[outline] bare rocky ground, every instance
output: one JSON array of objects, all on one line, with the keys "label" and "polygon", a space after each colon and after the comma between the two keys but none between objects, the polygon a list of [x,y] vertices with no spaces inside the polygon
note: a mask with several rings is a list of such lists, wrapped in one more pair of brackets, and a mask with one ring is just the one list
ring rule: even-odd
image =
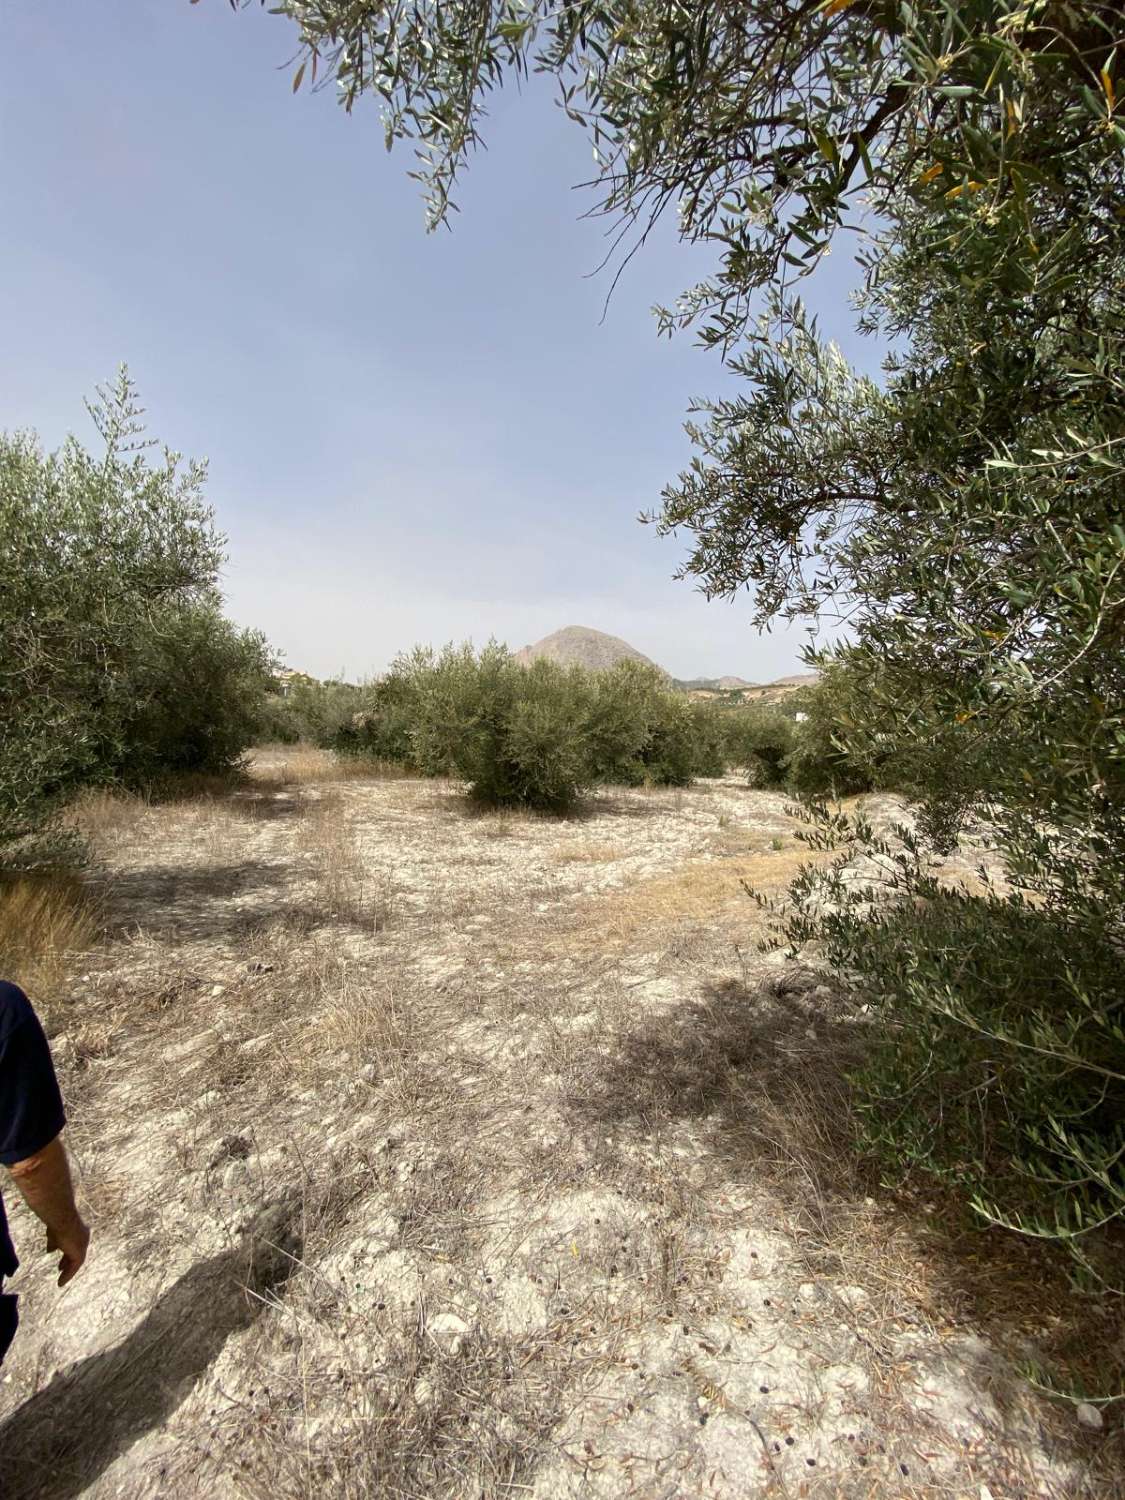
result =
[{"label": "bare rocky ground", "polygon": [[1015,1367],[1067,1345],[1070,1309],[1052,1262],[950,1223],[941,1206],[890,1194],[849,1152],[846,1068],[863,1044],[863,1019],[808,962],[757,951],[762,919],[742,885],[780,892],[803,856],[782,798],[725,779],[685,792],[605,792],[569,821],[473,813],[453,785],[346,777],[325,758],[301,751],[260,755],[245,790],[165,805],[92,800],[81,813],[98,853],[88,882],[99,903],[105,938],[74,961],[44,1002],[70,1108],[68,1135],[96,1240],[87,1270],[60,1294],[27,1216],[15,1211],[24,1325],[0,1386],[0,1492],[18,1497],[589,1497],[1067,1496],[1120,1494],[1121,1432],[1084,1433],[1067,1406],[1038,1397]]}]

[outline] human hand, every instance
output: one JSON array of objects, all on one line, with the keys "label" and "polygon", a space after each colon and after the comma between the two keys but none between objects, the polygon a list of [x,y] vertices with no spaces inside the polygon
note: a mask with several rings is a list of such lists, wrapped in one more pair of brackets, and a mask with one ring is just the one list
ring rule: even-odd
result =
[{"label": "human hand", "polygon": [[64,1287],[80,1270],[86,1258],[90,1240],[90,1230],[81,1218],[77,1216],[63,1231],[49,1229],[47,1235],[47,1248],[49,1252],[60,1251],[61,1255],[59,1263],[58,1287]]}]

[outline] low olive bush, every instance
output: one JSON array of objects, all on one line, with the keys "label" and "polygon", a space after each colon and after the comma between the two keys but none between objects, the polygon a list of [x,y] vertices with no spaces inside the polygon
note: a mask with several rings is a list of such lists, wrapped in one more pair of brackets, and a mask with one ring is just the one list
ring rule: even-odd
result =
[{"label": "low olive bush", "polygon": [[422,648],[398,659],[383,679],[361,690],[348,718],[321,740],[343,753],[397,761],[427,775],[452,775],[467,781],[472,797],[492,806],[524,806],[557,813],[571,808],[584,789],[597,784],[687,786],[698,775],[721,775],[726,763],[724,729],[713,709],[691,703],[670,688],[660,671],[630,661],[598,674],[541,659],[522,667],[501,644],[491,643],[477,654],[468,644],[435,652]]}]

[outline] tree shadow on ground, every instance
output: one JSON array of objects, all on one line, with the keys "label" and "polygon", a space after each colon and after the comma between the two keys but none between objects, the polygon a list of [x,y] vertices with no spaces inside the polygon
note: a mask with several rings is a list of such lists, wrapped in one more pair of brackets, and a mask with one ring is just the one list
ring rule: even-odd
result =
[{"label": "tree shadow on ground", "polygon": [[292,889],[295,878],[293,867],[283,862],[249,859],[197,869],[178,869],[161,863],[113,874],[106,882],[91,881],[91,890],[99,897],[103,912],[102,931],[109,940],[133,937],[139,930],[156,939],[176,942],[239,939],[270,924],[284,923],[296,929],[309,931],[330,922],[334,929],[343,926],[365,933],[373,930],[370,919],[331,908],[313,895],[307,901],[293,900]]},{"label": "tree shadow on ground", "polygon": [[517,804],[499,806],[475,797],[463,787],[446,783],[437,786],[432,806],[449,817],[485,823],[508,819],[543,825],[595,822],[608,816],[646,820],[666,817],[682,798],[709,798],[714,789],[697,783],[688,787],[657,787],[653,788],[616,786],[591,789],[580,795],[574,803],[562,809],[534,808]]},{"label": "tree shadow on ground", "polygon": [[263,894],[282,891],[293,884],[292,868],[282,863],[251,859],[196,869],[173,868],[163,863],[115,873],[105,884],[103,897],[106,911],[105,931],[110,938],[132,934],[139,926],[154,936],[201,938],[220,936],[245,925],[247,911],[232,903],[252,899],[258,920],[270,913],[258,903]]},{"label": "tree shadow on ground", "polygon": [[[706,1129],[703,1148],[730,1178],[776,1189],[801,1226],[800,1251],[809,1274],[865,1280],[869,1272],[911,1323],[934,1320],[968,1333],[984,1331],[995,1349],[1006,1351],[1004,1386],[1010,1394],[1019,1384],[1017,1368],[1034,1349],[1045,1368],[1088,1389],[1120,1389],[1121,1315],[1110,1297],[1100,1302],[1074,1296],[1067,1257],[1057,1249],[981,1226],[959,1194],[904,1168],[895,1187],[887,1186],[885,1170],[857,1143],[855,1090],[847,1075],[864,1060],[870,1033],[862,1015],[809,971],[791,970],[752,988],[732,979],[708,982],[696,1001],[650,1016],[619,1034],[615,1050],[589,1063],[567,1100],[571,1117],[598,1141],[608,1130],[651,1134],[673,1122],[696,1121]],[[1043,1407],[1044,1439],[1068,1455],[1106,1465],[1110,1445],[1125,1454],[1125,1427],[1107,1435],[1096,1455],[1063,1403]]]},{"label": "tree shadow on ground", "polygon": [[619,1034],[616,1050],[586,1072],[582,1088],[569,1098],[571,1114],[598,1128],[639,1128],[648,1133],[664,1122],[696,1120],[708,1123],[711,1148],[736,1175],[759,1174],[767,1158],[774,1174],[794,1176],[821,1195],[852,1194],[868,1184],[862,1162],[851,1160],[852,1095],[846,1074],[863,1056],[864,1028],[855,1018],[854,1011],[808,971],[796,971],[752,988],[732,979],[710,981],[696,1001],[648,1016],[633,1029]]},{"label": "tree shadow on ground", "polygon": [[234,794],[229,801],[231,808],[246,818],[248,822],[270,822],[288,818],[306,816],[310,804],[298,794],[283,790],[275,792],[241,791]]},{"label": "tree shadow on ground", "polygon": [[196,1265],[159,1298],[139,1326],[117,1346],[81,1361],[27,1401],[0,1425],[0,1494],[7,1500],[72,1500],[96,1480],[132,1443],[167,1419],[218,1354],[229,1335],[249,1326],[263,1309],[268,1294],[286,1280],[302,1249],[291,1204],[278,1203],[263,1211],[243,1240],[233,1249]]}]

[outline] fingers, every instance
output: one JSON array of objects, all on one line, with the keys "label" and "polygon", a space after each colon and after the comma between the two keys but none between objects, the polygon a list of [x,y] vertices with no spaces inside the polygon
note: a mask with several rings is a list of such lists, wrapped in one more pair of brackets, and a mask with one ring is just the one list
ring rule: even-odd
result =
[{"label": "fingers", "polygon": [[58,1277],[57,1284],[60,1288],[66,1286],[82,1267],[86,1259],[91,1235],[86,1225],[79,1221],[73,1234],[67,1233],[60,1237],[52,1231],[48,1236],[48,1249],[62,1251],[58,1266]]}]

